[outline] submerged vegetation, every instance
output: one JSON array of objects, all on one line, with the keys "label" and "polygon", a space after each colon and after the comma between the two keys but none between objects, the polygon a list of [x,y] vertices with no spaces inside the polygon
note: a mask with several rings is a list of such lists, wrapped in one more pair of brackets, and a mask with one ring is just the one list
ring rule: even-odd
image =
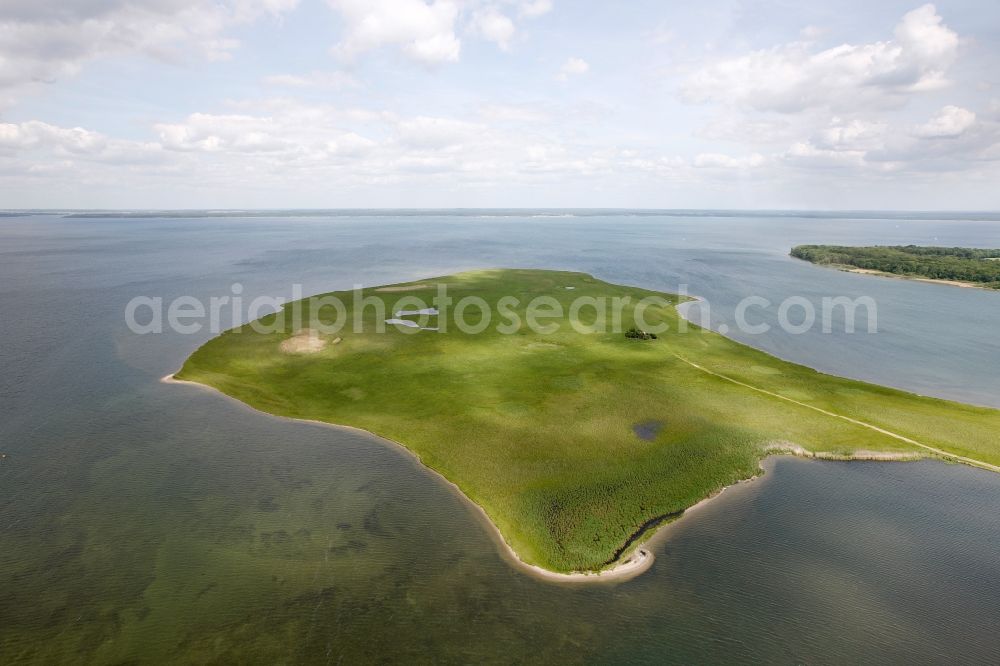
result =
[{"label": "submerged vegetation", "polygon": [[877,246],[863,247],[816,245],[803,245],[792,248],[791,256],[821,265],[844,266],[896,275],[931,279],[969,282],[985,287],[1000,289],[1000,249],[959,248],[914,246]]},{"label": "submerged vegetation", "polygon": [[[567,308],[575,298],[660,297],[662,303],[643,312],[644,329],[669,329],[644,345],[613,332],[579,332],[563,325],[558,335],[546,335],[523,328],[514,334],[392,328],[378,334],[375,308],[363,309],[364,332],[338,331],[339,344],[316,345],[310,353],[283,353],[281,344],[301,333],[289,321],[283,330],[261,333],[247,325],[210,340],[190,357],[176,377],[206,384],[268,413],[358,427],[403,444],[482,507],[522,560],[558,572],[599,569],[630,552],[654,526],[731,483],[756,475],[760,459],[770,451],[803,449],[833,456],[873,453],[964,456],[987,464],[1000,465],[1000,411],[948,402],[827,375],[776,358],[685,322],[674,308],[679,297],[603,282],[585,274],[534,270],[490,270],[364,291],[364,296],[382,300],[390,313],[409,292],[445,284],[454,296],[473,295],[494,306],[505,296],[553,298]],[[631,304],[622,312],[625,325],[635,320]]]}]

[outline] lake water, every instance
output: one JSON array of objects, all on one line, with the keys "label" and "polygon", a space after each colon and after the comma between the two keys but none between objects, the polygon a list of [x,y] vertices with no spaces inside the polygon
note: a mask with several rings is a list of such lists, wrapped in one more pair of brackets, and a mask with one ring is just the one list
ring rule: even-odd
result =
[{"label": "lake water", "polygon": [[[404,453],[365,435],[273,420],[213,394],[158,382],[211,335],[132,335],[124,325],[123,306],[135,295],[209,298],[240,282],[246,295],[288,295],[298,282],[306,294],[434,276],[471,268],[514,266],[583,270],[606,280],[674,291],[683,283],[712,306],[713,325],[732,322],[732,309],[743,296],[761,295],[776,303],[788,296],[871,296],[878,303],[879,333],[733,335],[774,354],[833,373],[980,404],[1000,406],[1000,294],[834,272],[790,259],[787,250],[797,243],[928,244],[1000,247],[1000,221],[994,218],[725,216],[582,213],[566,218],[497,211],[486,214],[353,214],[271,217],[66,219],[52,214],[0,218],[0,449],[0,594],[0,662],[158,662],[356,663],[366,660],[466,662],[565,662],[1000,663],[1000,475],[942,463],[836,463],[773,458],[764,477],[735,488],[666,529],[651,545],[657,559],[649,572],[621,585],[566,586],[539,581],[509,567],[469,507]],[[774,324],[775,310],[759,315]]]}]

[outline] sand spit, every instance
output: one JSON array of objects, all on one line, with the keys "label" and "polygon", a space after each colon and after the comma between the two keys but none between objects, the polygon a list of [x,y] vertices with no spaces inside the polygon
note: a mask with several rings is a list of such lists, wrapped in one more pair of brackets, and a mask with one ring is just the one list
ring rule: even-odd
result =
[{"label": "sand spit", "polygon": [[798,445],[788,442],[774,442],[765,447],[765,453],[772,455],[791,455],[806,458],[836,461],[915,461],[928,457],[916,451],[881,451],[859,450],[849,453],[821,452],[810,451]]},{"label": "sand spit", "polygon": [[413,285],[404,285],[380,287],[375,289],[376,292],[388,293],[416,291],[426,289],[431,287],[431,285],[425,284],[415,284]]},{"label": "sand spit", "polygon": [[858,274],[869,275],[936,284],[940,284],[964,288],[993,289],[983,284],[966,281],[943,279],[938,279],[915,276],[896,274],[877,270],[837,265],[838,270]]}]

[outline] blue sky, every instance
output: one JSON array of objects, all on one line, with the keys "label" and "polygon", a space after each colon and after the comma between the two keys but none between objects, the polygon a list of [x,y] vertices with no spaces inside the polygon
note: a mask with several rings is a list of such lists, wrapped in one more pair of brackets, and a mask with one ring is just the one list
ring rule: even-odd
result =
[{"label": "blue sky", "polygon": [[708,0],[694,3],[516,0],[84,0],[6,0],[0,7],[0,205],[6,208],[495,207],[557,207],[999,209],[1000,199],[1000,4],[964,0],[930,3],[885,1],[807,2]]}]

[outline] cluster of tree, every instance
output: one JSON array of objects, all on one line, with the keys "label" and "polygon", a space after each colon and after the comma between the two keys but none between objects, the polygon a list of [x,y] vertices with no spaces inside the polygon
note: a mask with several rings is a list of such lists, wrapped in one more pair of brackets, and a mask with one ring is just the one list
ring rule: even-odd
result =
[{"label": "cluster of tree", "polygon": [[634,327],[629,329],[625,333],[625,337],[629,339],[648,340],[657,339],[657,335],[646,332]]},{"label": "cluster of tree", "polygon": [[957,248],[913,246],[877,246],[865,247],[810,245],[803,245],[792,248],[791,255],[813,263],[829,265],[841,265],[901,275],[972,282],[1000,289],[1000,249]]}]

